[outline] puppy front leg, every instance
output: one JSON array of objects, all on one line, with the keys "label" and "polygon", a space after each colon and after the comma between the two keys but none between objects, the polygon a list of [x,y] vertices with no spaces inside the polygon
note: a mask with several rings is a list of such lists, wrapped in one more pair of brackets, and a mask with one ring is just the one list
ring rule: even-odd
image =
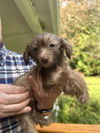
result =
[{"label": "puppy front leg", "polygon": [[76,72],[70,69],[69,73],[69,77],[67,74],[66,78],[67,76],[66,81],[66,83],[64,89],[64,93],[72,96],[76,96],[76,97],[79,101],[81,103],[87,103],[87,101],[89,97],[87,86],[83,78]]}]

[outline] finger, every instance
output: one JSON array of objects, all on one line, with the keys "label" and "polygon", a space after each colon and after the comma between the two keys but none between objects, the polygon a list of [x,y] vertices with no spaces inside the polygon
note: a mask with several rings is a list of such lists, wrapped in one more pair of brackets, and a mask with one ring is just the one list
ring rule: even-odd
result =
[{"label": "finger", "polygon": [[19,112],[15,112],[12,114],[16,115],[14,114],[19,114],[26,113],[31,111],[31,107],[29,106],[26,107],[20,111]]},{"label": "finger", "polygon": [[20,111],[26,107],[29,103],[30,102],[30,98],[26,99],[25,101],[18,104],[5,105],[4,107],[4,104],[2,108],[3,112],[7,113],[5,112],[16,112]]},{"label": "finger", "polygon": [[34,76],[29,76],[29,79],[32,85],[32,89],[34,93],[35,96],[39,95],[40,92],[39,87],[35,78],[32,77]]},{"label": "finger", "polygon": [[22,93],[28,90],[27,89],[27,88],[14,85],[8,85],[0,84],[0,92],[3,92],[9,94],[15,94]]},{"label": "finger", "polygon": [[20,111],[16,112],[10,112],[4,113],[0,113],[0,117],[3,118],[4,117],[16,115],[20,114],[27,113],[31,111],[31,107],[29,106],[26,107]]},{"label": "finger", "polygon": [[28,78],[31,83],[31,84],[33,88],[37,88],[37,85],[35,77],[34,79],[33,76],[30,75]]},{"label": "finger", "polygon": [[7,105],[11,104],[15,104],[25,101],[29,96],[29,91],[26,91],[26,92],[19,94],[10,94],[10,95],[2,93],[0,95],[0,103],[3,104]]},{"label": "finger", "polygon": [[42,93],[44,92],[43,86],[43,83],[42,78],[40,74],[40,70],[38,70],[37,73],[37,82],[39,86],[39,90],[41,94]]},{"label": "finger", "polygon": [[37,102],[40,98],[41,97],[43,96],[44,98],[45,93],[46,93],[43,88],[41,78],[40,79],[38,75],[37,79],[38,77],[38,83],[37,81],[34,77],[33,79],[33,76],[29,76],[29,80],[30,78],[32,85],[33,83],[32,88],[34,92],[34,97],[36,98]]},{"label": "finger", "polygon": [[50,88],[49,94],[53,95],[51,94],[60,95],[63,91],[63,87],[60,87],[56,88],[58,87],[54,88],[56,87],[52,88],[54,87]]}]

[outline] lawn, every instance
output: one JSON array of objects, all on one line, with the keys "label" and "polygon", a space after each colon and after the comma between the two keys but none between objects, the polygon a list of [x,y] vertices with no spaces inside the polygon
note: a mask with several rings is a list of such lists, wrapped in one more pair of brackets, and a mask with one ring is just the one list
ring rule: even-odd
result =
[{"label": "lawn", "polygon": [[100,102],[100,77],[86,77],[85,79],[87,83],[89,89],[90,99],[94,99]]}]

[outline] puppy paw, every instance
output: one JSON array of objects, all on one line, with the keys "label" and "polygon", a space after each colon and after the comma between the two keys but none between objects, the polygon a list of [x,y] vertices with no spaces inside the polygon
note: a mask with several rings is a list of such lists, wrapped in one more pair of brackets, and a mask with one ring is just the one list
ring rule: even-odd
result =
[{"label": "puppy paw", "polygon": [[78,99],[80,103],[85,104],[88,102],[89,96],[88,92],[86,91],[83,95],[77,96],[77,100]]}]

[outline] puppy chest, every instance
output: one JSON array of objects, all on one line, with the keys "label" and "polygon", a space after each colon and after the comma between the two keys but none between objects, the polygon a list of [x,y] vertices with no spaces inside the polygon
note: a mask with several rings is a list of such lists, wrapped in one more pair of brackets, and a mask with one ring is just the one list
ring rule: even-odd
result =
[{"label": "puppy chest", "polygon": [[43,77],[43,83],[44,89],[48,89],[47,90],[51,88],[51,87],[55,87],[60,85],[60,82],[59,81],[61,77],[61,74],[60,74],[56,72],[54,72],[54,73],[46,75],[47,76]]}]

